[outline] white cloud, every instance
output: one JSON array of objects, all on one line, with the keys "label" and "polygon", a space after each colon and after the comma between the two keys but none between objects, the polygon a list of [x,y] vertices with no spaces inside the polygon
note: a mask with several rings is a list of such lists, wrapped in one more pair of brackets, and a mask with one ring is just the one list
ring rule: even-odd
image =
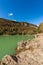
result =
[{"label": "white cloud", "polygon": [[12,20],[15,21],[17,20]]},{"label": "white cloud", "polygon": [[13,16],[13,13],[9,13],[8,16]]},{"label": "white cloud", "polygon": [[37,26],[39,26],[38,24]]}]

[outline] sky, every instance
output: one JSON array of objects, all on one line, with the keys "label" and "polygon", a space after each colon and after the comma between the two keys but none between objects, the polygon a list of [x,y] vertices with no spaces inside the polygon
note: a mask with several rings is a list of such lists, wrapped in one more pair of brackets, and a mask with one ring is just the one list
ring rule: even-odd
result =
[{"label": "sky", "polygon": [[0,18],[6,18],[4,19],[14,20],[22,22],[25,21],[23,22],[27,22],[38,25],[42,22],[43,22],[43,0],[0,0]]}]

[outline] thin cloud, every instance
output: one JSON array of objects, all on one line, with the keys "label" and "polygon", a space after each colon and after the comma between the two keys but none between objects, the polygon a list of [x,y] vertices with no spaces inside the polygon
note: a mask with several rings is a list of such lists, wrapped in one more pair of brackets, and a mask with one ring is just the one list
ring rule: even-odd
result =
[{"label": "thin cloud", "polygon": [[38,24],[37,26],[39,26]]},{"label": "thin cloud", "polygon": [[8,16],[13,16],[13,13],[9,13]]}]

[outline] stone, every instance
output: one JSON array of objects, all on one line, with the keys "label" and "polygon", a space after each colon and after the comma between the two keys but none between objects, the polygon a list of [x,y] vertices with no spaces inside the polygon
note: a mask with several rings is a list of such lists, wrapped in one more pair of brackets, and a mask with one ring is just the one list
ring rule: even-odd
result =
[{"label": "stone", "polygon": [[11,57],[13,56],[7,55],[3,57],[1,63],[1,65],[17,65],[17,62]]}]

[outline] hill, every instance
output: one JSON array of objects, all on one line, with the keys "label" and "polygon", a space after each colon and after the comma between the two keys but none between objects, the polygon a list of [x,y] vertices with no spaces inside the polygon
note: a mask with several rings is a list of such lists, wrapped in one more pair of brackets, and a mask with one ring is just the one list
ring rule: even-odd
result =
[{"label": "hill", "polygon": [[41,25],[38,26],[38,32],[41,33],[42,32],[43,34],[43,22],[39,24]]},{"label": "hill", "polygon": [[1,18],[0,19],[0,35],[8,34],[9,35],[17,35],[15,34],[23,35],[21,34],[25,35],[28,34],[32,34],[37,33],[37,26],[36,25],[25,22],[21,22],[13,21]]}]

